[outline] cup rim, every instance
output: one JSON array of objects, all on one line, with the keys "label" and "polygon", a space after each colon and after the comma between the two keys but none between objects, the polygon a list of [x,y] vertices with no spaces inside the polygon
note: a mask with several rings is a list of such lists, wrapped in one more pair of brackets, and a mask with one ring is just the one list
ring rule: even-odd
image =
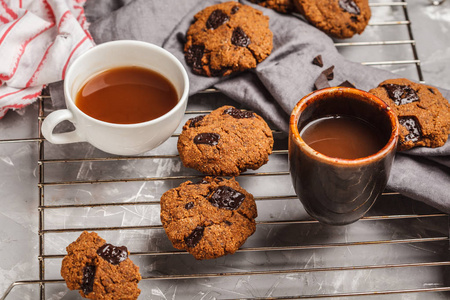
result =
[{"label": "cup rim", "polygon": [[[397,117],[390,107],[383,101],[379,98],[365,91],[354,88],[346,87],[330,87],[311,92],[302,98],[295,106],[291,112],[289,126],[289,137],[310,156],[325,163],[342,165],[343,166],[352,166],[369,164],[379,160],[386,156],[391,151],[396,149],[398,138],[398,128],[399,126]],[[320,95],[327,95],[332,96],[337,93],[343,95],[347,94],[356,95],[367,101],[374,102],[378,105],[388,114],[392,129],[390,137],[387,143],[380,150],[373,154],[365,157],[354,159],[348,159],[331,157],[323,154],[310,147],[301,137],[298,128],[298,122],[302,111],[305,107],[306,103]]]},{"label": "cup rim", "polygon": [[[179,98],[178,102],[171,110],[159,117],[148,121],[136,123],[127,124],[113,123],[104,121],[91,117],[80,109],[75,105],[75,101],[71,96],[69,101],[67,98],[70,94],[68,81],[64,80],[64,95],[66,99],[66,105],[70,106],[70,108],[75,110],[84,117],[95,123],[115,128],[136,128],[148,126],[154,123],[158,123],[173,116],[180,108],[184,107],[185,103],[187,102],[189,90],[189,78],[186,70],[180,61],[169,51],[157,45],[147,42],[135,40],[117,40],[107,42],[97,45],[78,56],[69,66],[65,78],[69,77],[73,71],[73,66],[75,66],[86,56],[93,51],[100,51],[104,48],[113,45],[128,44],[138,46],[146,47],[161,54],[166,56],[174,62],[174,63],[179,69],[183,78],[184,86],[181,96]],[[122,65],[116,65],[119,67]]]}]

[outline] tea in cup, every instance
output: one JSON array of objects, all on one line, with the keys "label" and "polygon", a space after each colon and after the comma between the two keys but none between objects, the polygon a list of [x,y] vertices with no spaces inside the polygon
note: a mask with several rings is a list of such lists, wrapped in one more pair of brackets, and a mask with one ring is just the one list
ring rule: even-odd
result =
[{"label": "tea in cup", "polygon": [[[162,48],[146,42],[126,40],[119,40],[98,45],[79,56],[69,67],[64,80],[64,92],[67,109],[58,110],[51,113],[46,117],[42,125],[42,133],[47,140],[55,144],[60,144],[86,141],[99,149],[109,153],[121,155],[134,155],[148,151],[158,146],[173,134],[184,116],[188,98],[189,82],[186,70],[173,54]],[[53,133],[54,128],[66,119],[75,125],[75,131],[61,133]]]},{"label": "tea in cup", "polygon": [[372,206],[377,198],[383,191],[387,183],[395,154],[398,137],[398,118],[382,100],[366,92],[352,88],[332,87],[313,92],[301,99],[294,108],[291,114],[289,128],[289,164],[292,181],[297,195],[308,213],[320,222],[331,225],[345,225],[359,220]]}]

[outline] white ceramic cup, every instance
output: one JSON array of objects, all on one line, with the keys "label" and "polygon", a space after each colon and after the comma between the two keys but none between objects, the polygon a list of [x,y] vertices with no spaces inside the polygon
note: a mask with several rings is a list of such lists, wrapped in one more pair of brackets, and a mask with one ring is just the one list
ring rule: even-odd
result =
[{"label": "white ceramic cup", "polygon": [[[104,43],[96,46],[79,56],[69,67],[64,80],[64,92],[67,109],[63,109],[52,112],[44,120],[42,126],[42,133],[49,142],[56,144],[62,144],[86,141],[101,150],[112,154],[123,155],[133,155],[143,153],[156,147],[169,138],[180,124],[185,112],[188,98],[189,84],[188,76],[185,69],[178,59],[165,49],[146,42],[129,40],[120,40]],[[159,73],[171,81],[177,92],[179,99],[177,105],[161,117],[145,122],[133,124],[117,124],[101,121],[91,117],[79,109],[75,104],[75,96],[87,79],[103,70],[114,68],[120,66],[137,66],[150,69]],[[53,133],[54,128],[60,123],[66,120],[72,122],[75,127],[74,131],[62,133]]]}]

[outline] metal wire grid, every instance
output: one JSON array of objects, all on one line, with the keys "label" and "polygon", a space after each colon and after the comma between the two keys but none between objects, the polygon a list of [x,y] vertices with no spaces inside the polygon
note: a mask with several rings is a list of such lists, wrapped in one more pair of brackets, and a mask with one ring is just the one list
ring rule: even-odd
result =
[{"label": "metal wire grid", "polygon": [[[108,207],[134,205],[154,205],[160,202],[107,203],[58,205],[46,205],[45,200],[45,187],[59,185],[118,183],[138,181],[169,180],[188,180],[199,177],[195,175],[117,179],[64,181],[47,182],[44,175],[46,164],[61,164],[90,161],[100,162],[105,161],[132,160],[148,160],[164,158],[176,158],[177,155],[158,155],[123,157],[107,157],[84,159],[46,159],[44,155],[44,139],[40,131],[42,122],[45,117],[44,112],[44,102],[49,96],[41,96],[39,100],[38,119],[38,137],[34,138],[0,140],[0,144],[9,143],[34,142],[38,143],[38,181],[39,203],[38,211],[39,217],[39,280],[17,281],[11,284],[1,299],[6,299],[15,287],[25,285],[38,285],[40,299],[46,299],[45,285],[63,283],[63,280],[45,279],[46,260],[63,258],[63,255],[50,255],[45,252],[45,235],[50,233],[73,232],[79,232],[84,230],[101,231],[107,231],[142,229],[147,230],[162,229],[161,225],[135,226],[103,227],[57,229],[45,229],[45,213],[49,210],[86,207]],[[352,270],[366,270],[408,268],[414,269],[426,267],[444,267],[450,265],[450,261],[446,259],[436,262],[424,262],[351,266],[341,266],[317,268],[298,268],[283,270],[268,270],[241,272],[227,272],[188,274],[143,277],[143,281],[211,278],[220,277],[287,274],[296,273],[324,272],[331,271],[336,272]],[[417,71],[418,80],[424,82],[408,15],[406,0],[400,2],[371,3],[372,8],[383,6],[400,7],[403,11],[406,20],[383,22],[371,22],[368,26],[406,26],[409,34],[409,40],[361,42],[343,42],[335,43],[336,47],[380,46],[410,44],[414,58],[410,60],[397,60],[370,62],[362,62],[362,64],[375,66],[386,65],[397,65],[414,64]],[[369,246],[388,244],[413,244],[441,242],[448,243],[449,237],[447,230],[447,235],[432,237],[400,239],[394,239],[323,244],[312,244],[296,246],[250,247],[239,249],[238,252],[262,252],[319,249],[364,245]],[[390,295],[432,292],[450,292],[450,285],[437,287],[359,292],[348,292],[332,294],[321,294],[282,296],[275,299],[329,298],[361,296]],[[430,218],[434,220],[444,218],[448,221],[448,214],[433,212],[422,214],[387,214],[364,217],[360,222],[376,222],[382,220],[425,219]],[[275,221],[258,221],[258,225],[302,225],[318,223],[313,220],[279,220]],[[273,200],[294,200],[298,201],[296,195],[275,195],[264,197],[256,197],[256,201]],[[162,252],[135,252],[130,255],[154,256],[186,254],[180,251],[166,251]],[[241,177],[249,176],[256,179],[260,176],[268,176],[289,175],[288,171],[282,172],[260,172],[248,174],[242,174]],[[187,116],[208,113],[208,111],[186,111]],[[287,155],[287,149],[273,151],[273,155]],[[399,195],[395,193],[384,192],[381,198]],[[216,92],[210,90],[205,93]],[[258,297],[252,299],[264,299]]]}]

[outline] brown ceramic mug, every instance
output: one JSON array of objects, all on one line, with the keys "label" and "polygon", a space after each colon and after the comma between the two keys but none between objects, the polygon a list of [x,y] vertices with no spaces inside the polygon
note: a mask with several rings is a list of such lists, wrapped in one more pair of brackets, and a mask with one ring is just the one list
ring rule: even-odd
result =
[{"label": "brown ceramic mug", "polygon": [[[349,224],[358,220],[371,208],[377,198],[385,188],[395,154],[398,137],[398,121],[396,116],[392,111],[382,100],[371,94],[354,88],[333,87],[312,92],[299,101],[291,113],[289,129],[289,164],[292,181],[297,195],[308,213],[314,218],[320,222],[331,225],[342,225]],[[313,132],[320,122],[325,123],[337,119],[341,119],[358,121],[357,125],[351,123],[348,132],[359,126],[359,122],[366,124],[375,131],[379,147],[361,157],[350,158],[338,155],[331,155],[327,151],[336,146],[327,145],[319,151],[313,148],[316,144],[311,141],[307,144],[302,136],[306,137],[306,130]],[[356,136],[356,148],[370,142],[366,135]],[[333,135],[339,137],[344,132],[331,123],[328,129],[334,130]],[[320,152],[327,152],[326,155]]]}]

